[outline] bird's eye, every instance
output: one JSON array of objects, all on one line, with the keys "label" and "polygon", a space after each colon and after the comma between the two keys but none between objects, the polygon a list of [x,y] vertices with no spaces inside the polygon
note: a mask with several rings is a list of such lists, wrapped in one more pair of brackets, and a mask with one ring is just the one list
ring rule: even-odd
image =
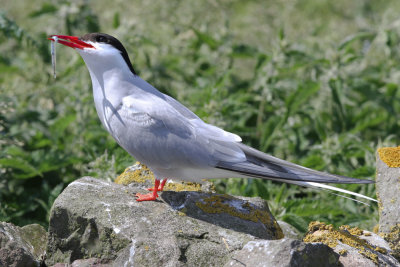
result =
[{"label": "bird's eye", "polygon": [[97,36],[96,39],[97,42],[102,42],[106,43],[107,41],[107,39],[103,36]]}]

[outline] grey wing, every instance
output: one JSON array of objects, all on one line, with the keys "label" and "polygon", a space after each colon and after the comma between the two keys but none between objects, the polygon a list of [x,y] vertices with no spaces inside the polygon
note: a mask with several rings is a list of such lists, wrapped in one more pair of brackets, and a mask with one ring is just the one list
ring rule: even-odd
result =
[{"label": "grey wing", "polygon": [[162,98],[151,94],[144,96],[131,95],[123,98],[120,110],[121,115],[127,123],[128,128],[120,130],[120,135],[124,135],[123,139],[120,137],[116,140],[131,140],[126,144],[119,143],[135,157],[145,163],[165,169],[170,168],[193,168],[214,167],[217,162],[223,160],[229,160],[232,162],[237,162],[245,160],[244,152],[233,141],[241,138],[236,135],[227,132],[217,127],[207,124],[176,101],[166,101]]},{"label": "grey wing", "polygon": [[244,153],[246,157],[246,161],[238,162],[221,161],[216,164],[216,168],[233,171],[245,176],[259,178],[282,181],[295,182],[293,181],[326,183],[357,183],[359,184],[374,183],[370,180],[364,180],[326,173],[314,170],[279,159],[240,143],[241,144],[237,144]]}]

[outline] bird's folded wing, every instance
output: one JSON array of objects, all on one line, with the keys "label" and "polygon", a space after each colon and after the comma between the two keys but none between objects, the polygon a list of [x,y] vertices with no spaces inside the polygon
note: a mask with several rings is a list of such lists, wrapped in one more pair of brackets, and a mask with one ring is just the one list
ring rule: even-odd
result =
[{"label": "bird's folded wing", "polygon": [[246,161],[234,163],[221,161],[217,163],[217,168],[233,171],[251,177],[263,178],[267,179],[283,181],[300,181],[307,182],[330,183],[357,183],[361,184],[374,182],[370,180],[364,180],[326,173],[314,170],[279,159],[252,148],[243,144],[237,144],[246,156]]},{"label": "bird's folded wing", "polygon": [[[124,117],[143,129],[156,132],[158,136],[165,135],[165,150],[158,153],[179,151],[184,156],[194,163],[202,163],[206,162],[212,168],[218,161],[225,160],[232,162],[240,162],[246,159],[244,153],[237,145],[240,140],[240,137],[217,127],[206,123],[196,116],[189,113],[186,108],[176,101],[168,100],[152,94],[145,95],[147,96],[130,95],[123,98],[121,109]],[[169,158],[170,161],[174,161],[174,158]]]}]

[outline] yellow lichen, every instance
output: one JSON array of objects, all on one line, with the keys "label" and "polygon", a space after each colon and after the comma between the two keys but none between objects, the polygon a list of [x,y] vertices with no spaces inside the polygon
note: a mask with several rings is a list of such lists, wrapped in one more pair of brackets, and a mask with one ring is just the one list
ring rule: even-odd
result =
[{"label": "yellow lichen", "polygon": [[178,215],[181,216],[186,216],[186,213],[179,211],[178,210]]},{"label": "yellow lichen", "polygon": [[126,170],[115,179],[115,183],[120,184],[127,185],[133,182],[143,183],[148,180],[153,180],[154,182],[154,176],[150,170],[144,165],[137,162],[134,166],[134,168],[129,167],[125,169]]},{"label": "yellow lichen", "polygon": [[378,150],[379,158],[388,166],[392,168],[396,168],[400,167],[400,146],[398,147],[391,147],[379,148]]},{"label": "yellow lichen", "polygon": [[343,225],[339,227],[339,230],[346,231],[348,231],[350,234],[358,236],[363,235],[363,230],[362,230],[357,227],[353,227],[352,229],[349,225]]},{"label": "yellow lichen", "polygon": [[376,192],[376,195],[378,203],[378,210],[379,214],[381,214],[383,209],[382,201],[378,192]]},{"label": "yellow lichen", "polygon": [[175,182],[171,183],[167,183],[165,187],[166,190],[179,191],[201,191],[201,184],[194,183],[190,182],[183,182],[177,183],[179,182]]},{"label": "yellow lichen", "polygon": [[343,255],[347,254],[348,251],[345,249],[341,249],[341,251],[340,249],[338,253],[343,256]]},{"label": "yellow lichen", "polygon": [[378,224],[374,226],[373,229],[373,233],[378,234],[379,230],[379,224]]},{"label": "yellow lichen", "polygon": [[393,227],[391,227],[391,231],[388,233],[380,233],[380,234],[389,244],[389,245],[392,250],[392,255],[399,260],[400,260],[400,224],[398,224]]},{"label": "yellow lichen", "polygon": [[199,208],[205,212],[214,214],[215,213],[226,213],[232,216],[240,218],[246,220],[256,222],[261,222],[265,225],[272,224],[276,230],[276,237],[279,239],[284,237],[283,233],[281,229],[276,220],[272,221],[271,214],[267,211],[258,209],[246,201],[240,206],[245,210],[239,210],[232,205],[232,201],[239,201],[232,196],[226,195],[212,195],[201,200],[195,203]]},{"label": "yellow lichen", "polygon": [[366,250],[365,247],[361,247],[359,250],[359,252],[362,256],[363,255],[371,260],[376,264],[378,265],[379,264],[378,255],[374,253],[370,250]]},{"label": "yellow lichen", "polygon": [[363,231],[357,227],[351,227],[346,225],[341,227],[337,230],[331,225],[326,225],[325,223],[317,222],[310,222],[308,230],[303,240],[305,242],[321,242],[333,248],[337,246],[339,241],[342,243],[350,246],[357,249],[359,253],[370,259],[378,265],[378,256],[376,252],[387,254],[386,249],[369,244],[366,240],[360,238],[359,236],[363,235]]},{"label": "yellow lichen", "polygon": [[[134,168],[129,167],[120,175],[115,179],[115,183],[120,184],[127,185],[134,182],[141,183],[148,181],[154,182],[155,180],[154,175],[148,167],[138,162],[132,167]],[[164,190],[179,191],[201,191],[201,184],[194,183],[190,182],[173,182],[165,184]]]}]

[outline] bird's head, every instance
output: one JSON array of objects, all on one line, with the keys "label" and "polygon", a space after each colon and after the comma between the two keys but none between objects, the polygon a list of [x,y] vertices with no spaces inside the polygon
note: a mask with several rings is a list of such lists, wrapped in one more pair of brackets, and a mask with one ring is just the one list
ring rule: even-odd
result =
[{"label": "bird's head", "polygon": [[61,35],[52,35],[47,39],[54,41],[56,41],[64,45],[73,48],[78,51],[86,63],[89,69],[92,69],[102,65],[122,64],[124,68],[127,66],[132,73],[136,75],[126,50],[119,40],[110,35],[102,33],[88,33],[81,37]]}]

